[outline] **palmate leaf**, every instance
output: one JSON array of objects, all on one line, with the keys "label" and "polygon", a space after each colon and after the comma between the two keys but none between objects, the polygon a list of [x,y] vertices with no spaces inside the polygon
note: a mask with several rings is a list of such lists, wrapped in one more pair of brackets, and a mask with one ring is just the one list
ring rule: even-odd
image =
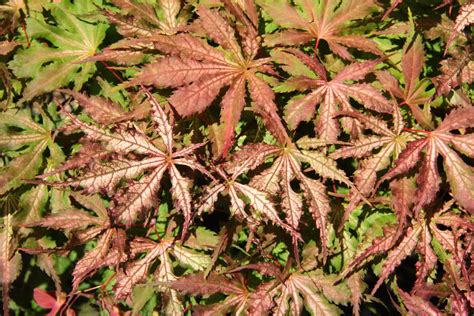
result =
[{"label": "palmate leaf", "polygon": [[73,90],[62,89],[58,91],[71,95],[79,104],[90,117],[100,124],[106,125],[125,121],[130,120],[141,118],[142,114],[140,108],[137,108],[130,112],[125,112],[121,107],[114,103],[106,99],[100,97],[94,96],[89,97]]},{"label": "palmate leaf", "polygon": [[[345,277],[349,273],[360,266],[374,255],[388,253],[378,280],[371,293],[374,294],[386,278],[393,273],[403,260],[415,252],[419,255],[419,260],[416,265],[417,269],[416,277],[415,288],[423,286],[425,280],[435,268],[438,261],[444,262],[445,254],[440,255],[433,250],[434,240],[443,245],[445,252],[451,255],[456,263],[461,269],[465,269],[465,263],[460,254],[463,248],[468,247],[466,243],[460,242],[456,244],[455,239],[456,233],[459,228],[460,230],[457,236],[459,238],[464,235],[470,235],[474,229],[474,222],[462,213],[458,212],[454,213],[451,207],[452,203],[447,203],[443,208],[431,216],[428,221],[422,212],[418,213],[408,225],[402,229],[406,228],[406,232],[402,235],[399,229],[390,228],[386,230],[384,236],[375,239],[371,246],[360,253],[355,258],[342,273],[341,277]],[[403,213],[403,211],[398,208],[402,205],[396,200],[401,196],[396,196],[393,202],[393,206],[396,212]],[[408,201],[404,207],[410,207],[417,198],[413,195],[406,197]],[[405,215],[411,217],[412,211]],[[407,221],[399,225],[405,225]]]},{"label": "palmate leaf", "polygon": [[[454,241],[463,236],[468,236],[472,234],[474,230],[474,224],[473,220],[464,214],[458,212],[454,213],[449,202],[441,210],[435,214],[428,225],[423,225],[418,237],[418,243],[415,250],[420,254],[421,258],[417,263],[417,280],[414,286],[418,287],[423,285],[426,279],[435,268],[438,261],[444,262],[444,256],[434,250],[435,241],[443,246],[446,253],[450,255],[455,263],[461,270],[466,269],[466,263],[462,255],[469,246],[464,241],[460,242]],[[413,225],[415,230],[417,225]],[[461,231],[457,231],[459,228]]]},{"label": "palmate leaf", "polygon": [[[396,159],[409,141],[413,140],[413,135],[403,131],[404,124],[402,116],[398,107],[393,107],[393,127],[390,129],[385,122],[377,118],[363,115],[357,112],[347,113],[348,116],[356,118],[366,130],[371,130],[378,135],[365,135],[356,140],[349,146],[345,146],[337,150],[330,154],[331,158],[336,159],[352,157],[361,159],[359,167],[355,174],[355,184],[359,192],[365,196],[369,196],[374,192],[377,179],[377,173],[389,167],[392,158]],[[341,224],[343,224],[348,215],[355,209],[361,201],[360,194],[351,193],[350,202],[345,211]]]},{"label": "palmate leaf", "polygon": [[120,14],[113,14],[111,11],[105,12],[111,21],[117,23],[119,32],[125,37],[134,37],[149,36],[157,33],[174,34],[177,27],[182,26],[185,21],[184,15],[179,15],[181,9],[181,5],[180,1],[174,0],[159,0],[157,7],[148,1],[141,2],[132,0],[113,0],[112,3],[120,9]]},{"label": "palmate leaf", "polygon": [[[229,176],[221,169],[216,170],[222,178],[222,183],[215,181],[209,186],[204,189],[206,193],[199,204],[198,210],[200,214],[204,212],[212,212],[214,209],[214,205],[220,194],[225,194],[229,195],[231,204],[230,210],[231,214],[241,221],[246,221],[251,228],[255,229],[256,225],[260,223],[262,219],[266,221],[269,220],[291,233],[297,239],[301,238],[297,232],[290,226],[281,220],[276,210],[268,198],[266,192],[257,189],[249,185],[236,182],[237,177],[245,171],[245,167],[238,170]],[[249,202],[251,211],[250,215],[246,210],[246,198]]]},{"label": "palmate leaf", "polygon": [[425,62],[423,44],[420,36],[417,36],[412,42],[407,41],[403,50],[402,63],[401,67],[404,81],[404,87],[400,88],[399,84],[397,79],[387,71],[382,71],[377,73],[377,77],[384,87],[388,91],[394,96],[402,100],[402,104],[408,105],[414,117],[420,125],[426,128],[433,128],[433,124],[429,115],[418,107],[422,105],[430,100],[434,93],[434,90],[427,90],[430,84],[430,80],[425,78],[420,80],[420,76]]},{"label": "palmate leaf", "polygon": [[353,34],[349,35],[344,35],[344,29],[348,27],[348,22],[366,17],[378,4],[372,0],[355,1],[357,0],[345,0],[341,1],[333,0],[325,0],[311,1],[301,0],[295,1],[296,7],[292,6],[287,0],[259,0],[258,2],[267,14],[272,18],[275,23],[285,29],[266,36],[265,43],[271,46],[278,45],[295,46],[315,40],[317,49],[320,39],[327,42],[332,52],[347,60],[353,60],[352,54],[346,49],[349,47],[379,55],[384,55],[373,41],[362,36]]},{"label": "palmate leaf", "polygon": [[[103,144],[108,155],[98,155],[99,161],[93,161],[81,158],[68,165],[68,161],[64,162],[66,167],[59,167],[57,173],[69,169],[78,169],[80,175],[63,182],[49,182],[48,184],[63,187],[67,186],[82,187],[89,193],[102,191],[109,192],[113,198],[114,202],[110,209],[115,221],[130,225],[143,216],[145,212],[155,203],[164,173],[168,171],[173,186],[172,193],[177,210],[183,213],[185,220],[183,234],[185,233],[192,216],[190,189],[191,180],[184,178],[176,166],[181,165],[192,169],[196,169],[208,175],[208,172],[192,157],[194,150],[201,145],[192,145],[179,150],[174,150],[173,130],[161,106],[151,93],[145,91],[148,100],[152,105],[152,116],[156,129],[164,144],[164,150],[155,146],[148,137],[133,124],[127,129],[119,123],[115,131],[111,131],[82,122],[73,115],[68,113],[72,123],[82,129],[89,140]],[[117,190],[116,185],[123,179],[127,180],[129,185]],[[141,160],[132,153],[141,154],[143,158]],[[145,173],[139,180],[135,178]],[[80,102],[85,100],[81,94]],[[86,151],[91,147],[84,147]],[[54,174],[54,170],[48,174]]]},{"label": "palmate leaf", "polygon": [[233,26],[217,11],[200,6],[197,11],[199,18],[196,23],[209,38],[221,47],[216,48],[190,34],[184,33],[169,36],[157,35],[152,38],[156,48],[163,52],[166,56],[147,66],[129,84],[152,84],[159,88],[168,87],[177,88],[168,100],[181,116],[188,116],[202,112],[212,103],[223,88],[228,87],[226,92],[221,101],[221,118],[220,123],[223,129],[223,136],[215,139],[222,139],[223,143],[220,147],[219,156],[225,156],[233,143],[234,131],[245,105],[246,89],[255,103],[255,112],[263,116],[268,129],[275,135],[280,142],[284,143],[288,140],[283,126],[277,114],[277,108],[274,102],[274,93],[267,83],[256,74],[267,71],[270,66],[270,58],[255,58],[260,49],[259,38],[255,27],[246,15],[236,6],[232,7],[236,14],[235,28],[242,42],[238,41]]},{"label": "palmate leaf", "polygon": [[[422,217],[422,209],[430,210],[430,206],[435,199],[441,180],[437,166],[438,155],[442,156],[447,177],[450,184],[453,196],[458,204],[471,215],[473,211],[473,170],[450,146],[471,158],[473,153],[469,134],[461,135],[450,133],[450,131],[472,127],[473,107],[457,109],[450,113],[434,131],[427,133],[426,137],[411,142],[400,155],[393,168],[383,177],[381,181],[392,178],[397,175],[405,174],[416,166],[422,156],[422,151],[426,150],[419,173],[416,179],[418,187],[414,189],[409,180],[393,183],[393,206],[399,220],[398,227],[389,229],[385,232],[385,236],[376,239],[372,245],[355,258],[342,275],[350,271],[372,255],[389,251],[388,255],[378,282],[372,291],[373,294],[382,283],[395,269],[401,262],[405,258],[415,251],[423,258],[417,264],[417,284],[422,284],[427,277],[435,267],[438,259],[431,246],[433,238],[442,244],[445,249],[453,255],[458,265],[462,267],[464,263],[459,256],[453,233],[457,226],[462,227],[461,235],[473,231],[472,221],[458,215],[450,215],[444,210],[435,214],[428,219]],[[409,217],[413,217],[406,233],[402,234]],[[439,225],[444,225],[454,228],[453,232],[449,230],[440,230]]]},{"label": "palmate leaf", "polygon": [[37,123],[33,120],[29,111],[19,111],[11,110],[0,114],[0,128],[1,132],[0,141],[0,148],[9,155],[16,156],[1,170],[0,185],[0,194],[3,194],[10,190],[17,188],[23,184],[23,180],[27,180],[36,176],[40,171],[44,157],[44,152],[48,148],[53,159],[59,162],[61,152],[57,145],[52,141],[51,135],[52,123],[46,115],[42,115],[43,123],[41,124]]},{"label": "palmate leaf", "polygon": [[445,55],[448,50],[450,46],[458,34],[462,32],[466,26],[474,23],[474,3],[471,1],[467,1],[461,8],[459,13],[456,18],[453,31],[447,41],[445,51]]},{"label": "palmate leaf", "polygon": [[36,0],[32,1],[18,0],[4,0],[0,6],[0,13],[1,29],[0,33],[4,34],[8,32],[14,32],[19,25],[22,20],[23,16],[29,16],[32,12],[41,11],[44,5],[46,5],[52,1],[48,0]]},{"label": "palmate leaf", "polygon": [[119,12],[105,9],[104,14],[112,24],[116,25],[118,31],[124,38],[114,43],[96,55],[88,59],[89,61],[98,60],[109,60],[119,64],[134,64],[140,62],[144,57],[148,51],[154,51],[154,46],[151,39],[154,35],[161,34],[171,35],[176,33],[181,27],[185,26],[189,17],[190,13],[188,9],[182,7],[181,1],[177,0],[159,0],[156,5],[149,1],[140,2],[135,0],[113,0],[113,4],[121,10]]},{"label": "palmate leaf", "polygon": [[436,84],[437,88],[437,95],[448,95],[452,90],[457,88],[463,85],[463,83],[470,84],[474,81],[474,61],[466,54],[462,54],[461,56],[457,56],[453,58],[449,58],[441,61],[441,74],[433,79]]},{"label": "palmate leaf", "polygon": [[[227,277],[223,275],[215,273],[211,273],[207,278],[201,273],[195,273],[169,283],[169,287],[184,294],[199,295],[205,296],[216,294],[223,294],[227,295],[224,301],[215,304],[203,305],[198,305],[193,307],[193,314],[202,316],[207,315],[224,315],[232,311],[237,315],[245,313],[252,315],[262,315],[268,313],[270,308],[267,304],[262,304],[259,300],[263,297],[270,298],[267,287],[273,284],[272,282],[264,283],[252,291],[242,282],[242,278],[234,277],[231,275]],[[254,310],[261,308],[261,313],[254,313]]]},{"label": "palmate leaf", "polygon": [[[158,260],[159,264],[153,272],[155,282],[159,284],[166,284],[178,280],[173,271],[173,265],[170,255],[181,265],[190,268],[195,271],[202,271],[210,264],[211,260],[209,256],[186,247],[169,235],[169,231],[168,234],[158,242],[143,238],[137,238],[131,242],[130,246],[133,255],[146,252],[145,256],[134,261],[129,262],[123,271],[118,274],[115,289],[115,296],[118,300],[123,299],[131,294],[133,286],[140,283],[143,283],[151,272],[150,269]],[[163,293],[167,298],[167,302],[165,308],[170,314],[178,314],[182,313],[183,308],[175,290],[160,285],[156,290]]]},{"label": "palmate leaf", "polygon": [[[44,6],[49,9],[56,25],[49,21],[41,14],[37,14],[27,19],[27,32],[33,40],[30,47],[20,50],[9,64],[15,75],[20,78],[32,78],[22,95],[22,100],[26,101],[45,92],[49,92],[73,82],[75,89],[80,89],[95,71],[96,67],[93,62],[79,63],[83,60],[93,55],[104,38],[108,26],[104,23],[91,23],[77,16],[90,13],[96,9],[93,3],[88,1],[72,3],[68,0],[57,3],[52,3]],[[45,40],[52,44],[49,47],[40,43]]]},{"label": "palmate leaf", "polygon": [[[207,278],[201,273],[195,273],[168,284],[168,286],[185,294],[197,295],[205,297],[220,294],[226,295],[225,299],[219,302],[205,305],[198,305],[193,307],[193,312],[197,315],[222,315],[230,313],[238,315],[242,314],[249,315],[301,315],[304,308],[313,315],[337,315],[341,313],[336,304],[346,304],[349,300],[350,294],[345,282],[334,285],[336,275],[324,274],[320,269],[314,269],[314,265],[308,262],[315,261],[314,256],[317,251],[313,242],[312,246],[306,247],[302,254],[304,267],[292,272],[282,272],[275,264],[268,262],[259,262],[243,266],[230,270],[223,274],[211,273]],[[249,286],[248,280],[242,270],[257,271],[273,279],[260,283],[254,287]]]},{"label": "palmate leaf", "polygon": [[[368,61],[361,63],[354,63],[341,70],[331,81],[327,77],[326,71],[322,65],[313,58],[295,50],[291,50],[288,52],[295,56],[298,60],[292,59],[292,66],[298,63],[308,67],[313,73],[312,78],[305,75],[292,77],[282,85],[290,90],[304,91],[310,89],[309,94],[292,98],[285,107],[285,119],[291,129],[296,129],[300,122],[309,120],[315,115],[317,106],[319,105],[319,113],[316,120],[316,130],[320,139],[330,142],[336,141],[340,131],[336,115],[339,110],[346,111],[353,111],[349,98],[354,99],[369,109],[379,112],[386,113],[392,112],[392,107],[382,94],[370,85],[365,83],[345,83],[349,80],[357,81],[365,78],[379,62],[379,60]],[[353,121],[342,122],[351,134],[358,130]]]},{"label": "palmate leaf", "polygon": [[[1,211],[0,242],[2,249],[0,259],[2,265],[0,278],[3,286],[4,315],[8,315],[9,289],[10,283],[14,281],[18,274],[21,267],[21,256],[17,251],[18,246],[17,240],[24,240],[32,230],[18,226],[26,221],[39,219],[42,211],[48,199],[48,190],[44,185],[34,186],[27,189],[26,182],[39,173],[43,167],[43,160],[47,160],[47,168],[62,162],[63,154],[58,145],[53,142],[51,134],[53,124],[41,108],[37,108],[41,118],[41,123],[36,122],[30,110],[9,110],[0,114],[0,150],[5,158],[5,164],[0,172],[0,207]],[[61,286],[60,281],[52,265],[52,259],[39,255],[37,265],[53,278],[57,287]],[[11,203],[11,198],[18,199],[18,203]],[[40,239],[33,243],[42,243]]]},{"label": "palmate leaf", "polygon": [[[472,134],[461,135],[450,133],[450,131],[472,127],[474,120],[474,107],[470,107],[458,109],[451,112],[439,126],[433,131],[427,132],[425,137],[409,143],[407,147],[400,155],[392,169],[380,179],[379,183],[401,174],[405,174],[416,166],[421,159],[422,160],[420,171],[417,177],[418,188],[416,194],[415,211],[419,210],[434,201],[440,186],[441,180],[437,165],[437,159],[440,154],[443,158],[445,172],[452,191],[452,195],[458,204],[469,212],[474,212],[474,169],[464,161],[454,149],[461,152],[470,158],[474,157],[474,152],[472,144]],[[422,151],[426,150],[423,158],[421,158]]]},{"label": "palmate leaf", "polygon": [[83,280],[93,274],[102,267],[111,266],[115,266],[127,259],[127,256],[124,251],[125,247],[125,234],[123,230],[111,227],[111,219],[107,213],[102,200],[96,196],[87,196],[73,193],[74,200],[83,206],[93,211],[98,215],[93,217],[89,212],[80,209],[68,210],[63,210],[57,213],[45,217],[40,220],[28,223],[28,227],[35,227],[39,226],[57,230],[63,230],[71,236],[70,238],[72,245],[84,244],[92,240],[97,240],[96,246],[92,249],[85,253],[83,257],[77,262],[73,272],[73,292],[77,289]]},{"label": "palmate leaf", "polygon": [[[18,198],[18,212],[6,211],[0,226],[0,258],[4,313],[24,311],[28,297],[12,293],[22,281],[35,281],[36,265],[52,279],[39,287],[55,285],[56,295],[35,288],[32,298],[49,313],[81,313],[122,314],[270,315],[328,314],[382,312],[388,296],[399,300],[386,311],[413,314],[444,314],[468,315],[474,304],[471,277],[474,273],[473,170],[474,150],[470,32],[471,0],[442,0],[451,6],[427,13],[425,4],[404,2],[401,10],[382,22],[377,0],[202,0],[100,0],[84,3],[79,0],[4,0],[0,6],[0,97],[4,112],[0,114],[0,200]],[[34,257],[14,282],[19,265],[18,249]],[[95,71],[94,62],[108,60],[120,65],[112,68],[105,62],[98,77],[88,80]],[[114,88],[110,82],[121,78],[115,71],[132,80]],[[377,277],[371,289],[363,282],[372,275],[372,269]],[[143,86],[150,86],[163,96],[156,100]],[[61,283],[70,279],[69,294],[64,294]],[[385,9],[402,1],[381,1]],[[63,111],[59,113],[52,100],[63,102]],[[438,93],[432,100],[431,80]],[[449,58],[442,57],[444,47],[448,48]],[[63,151],[69,157],[62,165]],[[107,19],[115,28],[106,29]]]},{"label": "palmate leaf", "polygon": [[[329,212],[329,201],[323,184],[319,181],[311,178],[302,171],[302,164],[308,164],[318,174],[324,178],[328,178],[351,186],[351,183],[344,173],[337,168],[335,161],[316,151],[304,150],[298,150],[294,144],[283,147],[263,144],[245,146],[233,156],[230,162],[226,164],[225,169],[233,175],[229,178],[222,173],[225,183],[215,183],[206,189],[207,193],[201,202],[200,212],[212,210],[219,194],[224,191],[228,193],[231,199],[232,209],[236,214],[238,218],[245,219],[255,226],[255,218],[253,214],[249,216],[244,210],[246,204],[238,199],[238,192],[250,199],[250,206],[263,214],[275,224],[282,227],[289,232],[294,238],[299,239],[298,231],[305,202],[315,221],[320,234],[324,261],[326,259],[327,225],[327,220]],[[264,163],[267,158],[275,157],[272,165],[252,178],[250,185],[243,185],[235,182],[236,178],[245,172],[256,168]],[[281,200],[281,207],[285,216],[284,223],[279,217],[273,206],[265,208],[259,202],[256,196],[268,194],[272,197],[280,196]],[[296,180],[300,183],[301,193],[295,192],[291,185],[292,180]],[[266,204],[271,205],[267,198],[265,198]]]},{"label": "palmate leaf", "polygon": [[276,287],[272,292],[275,297],[275,306],[273,310],[274,315],[286,315],[289,313],[292,315],[301,315],[304,306],[312,315],[339,315],[341,312],[335,304],[328,302],[331,301],[339,304],[348,302],[350,296],[345,284],[340,284],[334,287],[335,276],[325,275],[320,270],[315,270],[306,273],[296,272],[291,274],[283,283]]},{"label": "palmate leaf", "polygon": [[18,27],[20,18],[22,13],[26,13],[26,5],[24,0],[8,0],[0,5],[0,34],[4,34],[8,32],[12,32]]}]

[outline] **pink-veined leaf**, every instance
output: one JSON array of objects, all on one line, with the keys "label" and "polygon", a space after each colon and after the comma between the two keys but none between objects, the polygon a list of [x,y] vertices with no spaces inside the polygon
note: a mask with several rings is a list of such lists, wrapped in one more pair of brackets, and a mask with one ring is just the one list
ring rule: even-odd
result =
[{"label": "pink-veined leaf", "polygon": [[287,0],[280,0],[276,1],[268,0],[260,0],[258,2],[275,23],[285,29],[267,35],[265,41],[269,46],[282,45],[294,46],[306,43],[312,40],[316,40],[316,49],[321,39],[325,40],[333,51],[344,59],[353,60],[352,56],[348,51],[346,47],[352,47],[366,52],[370,52],[378,55],[382,55],[381,51],[374,42],[362,36],[356,35],[344,35],[345,24],[349,21],[361,19],[369,15],[372,9],[376,7],[377,3],[372,0],[357,1],[353,0],[345,0],[340,3],[335,1],[327,0],[323,0],[317,4],[306,1],[301,2],[298,9],[290,4]]},{"label": "pink-veined leaf", "polygon": [[372,289],[372,296],[382,284],[382,283],[393,271],[401,262],[404,259],[411,254],[414,250],[418,242],[419,235],[421,234],[422,228],[419,224],[413,228],[409,229],[406,235],[397,247],[389,252],[383,266],[382,271],[376,284]]},{"label": "pink-veined leaf", "polygon": [[454,29],[447,41],[445,50],[444,54],[445,54],[452,43],[453,41],[459,33],[463,31],[465,27],[473,23],[474,23],[474,3],[468,1],[467,3],[462,6],[458,15],[456,18],[455,22]]},{"label": "pink-veined leaf", "polygon": [[[357,81],[364,79],[367,74],[381,61],[379,60],[374,60],[362,63],[354,63],[349,65],[343,69],[331,80],[325,78],[325,75],[321,76],[326,70],[320,66],[313,65],[313,58],[297,52],[296,57],[314,71],[314,75],[321,79],[315,79],[304,76],[290,78],[288,85],[302,86],[302,90],[311,89],[310,93],[304,96],[292,97],[285,108],[285,118],[291,129],[295,129],[301,121],[307,121],[313,117],[318,107],[319,109],[316,121],[316,130],[319,137],[330,142],[336,141],[340,132],[338,120],[336,117],[338,111],[353,111],[349,99],[351,98],[357,101],[369,109],[384,113],[392,113],[393,107],[389,101],[377,90],[370,85],[365,83],[349,84],[344,81],[350,80]],[[346,122],[353,123],[353,119],[346,119]],[[305,80],[294,81],[299,78]]]},{"label": "pink-veined leaf", "polygon": [[[188,116],[202,112],[212,103],[223,88],[229,87],[221,103],[221,125],[224,131],[224,136],[214,137],[215,141],[223,144],[215,146],[218,150],[218,156],[225,156],[233,143],[234,131],[243,109],[246,92],[245,83],[247,83],[251,98],[255,101],[256,107],[255,112],[264,117],[264,122],[272,133],[283,143],[288,141],[285,130],[276,112],[276,107],[273,102],[274,96],[273,92],[266,82],[257,77],[255,73],[271,62],[269,58],[254,59],[258,49],[255,30],[251,31],[244,28],[235,27],[218,11],[199,6],[197,11],[199,16],[196,25],[216,43],[222,48],[228,50],[229,56],[224,56],[221,50],[214,47],[187,34],[181,34],[169,36],[158,35],[151,38],[157,48],[167,55],[155,63],[146,67],[129,84],[154,84],[160,87],[172,87],[176,88],[169,100],[171,104],[181,116]],[[245,17],[239,8],[228,1],[227,5],[248,28],[255,28]],[[243,40],[243,50],[236,38],[235,29]]]}]

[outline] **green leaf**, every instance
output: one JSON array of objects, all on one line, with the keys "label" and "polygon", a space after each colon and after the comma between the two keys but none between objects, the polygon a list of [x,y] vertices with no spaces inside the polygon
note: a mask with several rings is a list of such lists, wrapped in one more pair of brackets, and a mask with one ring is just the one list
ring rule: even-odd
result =
[{"label": "green leaf", "polygon": [[8,166],[5,171],[1,174],[0,183],[0,194],[4,194],[6,192],[10,190],[18,187],[22,184],[22,180],[26,179],[30,179],[36,175],[37,175],[38,171],[41,166],[43,159],[42,155],[47,146],[47,141],[42,141],[30,152],[24,155],[18,157],[13,160]]},{"label": "green leaf", "polygon": [[133,299],[132,314],[134,315],[138,315],[140,311],[142,311],[148,301],[152,298],[155,293],[153,284],[148,283],[150,284],[145,284],[142,286],[136,286],[133,291]]},{"label": "green leaf", "polygon": [[[93,23],[85,20],[83,16],[97,10],[92,1],[77,1],[73,2],[64,0],[59,3],[52,3],[44,6],[50,10],[53,21],[40,14],[30,17],[26,21],[28,34],[33,40],[30,47],[20,50],[9,65],[17,77],[31,79],[23,93],[22,101],[28,100],[45,92],[49,92],[59,87],[65,86],[72,82],[75,89],[80,89],[95,71],[96,67],[93,62],[80,63],[85,59],[94,55],[98,47],[104,38],[108,26],[103,22]],[[46,40],[50,45],[43,44]]]},{"label": "green leaf", "polygon": [[187,248],[175,245],[172,249],[172,253],[181,264],[188,266],[195,270],[204,270],[212,262],[209,256],[192,250]]}]

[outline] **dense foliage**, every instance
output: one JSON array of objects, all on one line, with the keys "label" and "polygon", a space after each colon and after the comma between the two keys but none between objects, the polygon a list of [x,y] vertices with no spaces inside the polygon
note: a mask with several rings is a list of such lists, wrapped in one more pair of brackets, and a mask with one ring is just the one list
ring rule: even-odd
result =
[{"label": "dense foliage", "polygon": [[474,69],[471,25],[474,21],[474,3],[470,0],[401,1],[349,0],[9,0],[0,5],[0,208],[0,279],[2,283],[3,314],[90,315],[185,315],[297,315],[301,314],[324,315],[353,314],[467,315],[474,310],[474,89]]}]

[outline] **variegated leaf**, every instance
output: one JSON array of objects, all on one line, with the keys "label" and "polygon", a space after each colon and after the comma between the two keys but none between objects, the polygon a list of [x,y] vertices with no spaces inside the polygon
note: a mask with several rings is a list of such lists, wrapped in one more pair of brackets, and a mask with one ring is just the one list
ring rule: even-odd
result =
[{"label": "variegated leaf", "polygon": [[113,210],[113,212],[120,221],[123,221],[129,225],[135,221],[142,213],[143,211],[151,206],[156,198],[157,192],[160,187],[160,183],[164,172],[165,172],[166,168],[165,166],[161,166],[148,175],[143,177],[142,179],[129,185],[123,195],[119,196],[117,205]]},{"label": "variegated leaf", "polygon": [[151,158],[139,161],[135,161],[117,160],[110,163],[96,166],[91,170],[85,174],[67,182],[57,183],[57,185],[64,186],[80,186],[84,188],[87,193],[96,192],[102,189],[113,190],[118,182],[122,179],[132,179],[137,177],[141,173],[149,169],[158,168],[164,164],[164,158],[160,157],[156,158]]},{"label": "variegated leaf", "polygon": [[401,261],[411,254],[414,250],[418,242],[418,238],[422,231],[422,227],[419,225],[417,225],[413,228],[409,229],[406,235],[397,247],[389,252],[387,256],[386,260],[383,266],[382,271],[376,284],[373,288],[371,293],[374,294],[380,286],[385,279],[389,276],[398,265],[400,265]]}]

